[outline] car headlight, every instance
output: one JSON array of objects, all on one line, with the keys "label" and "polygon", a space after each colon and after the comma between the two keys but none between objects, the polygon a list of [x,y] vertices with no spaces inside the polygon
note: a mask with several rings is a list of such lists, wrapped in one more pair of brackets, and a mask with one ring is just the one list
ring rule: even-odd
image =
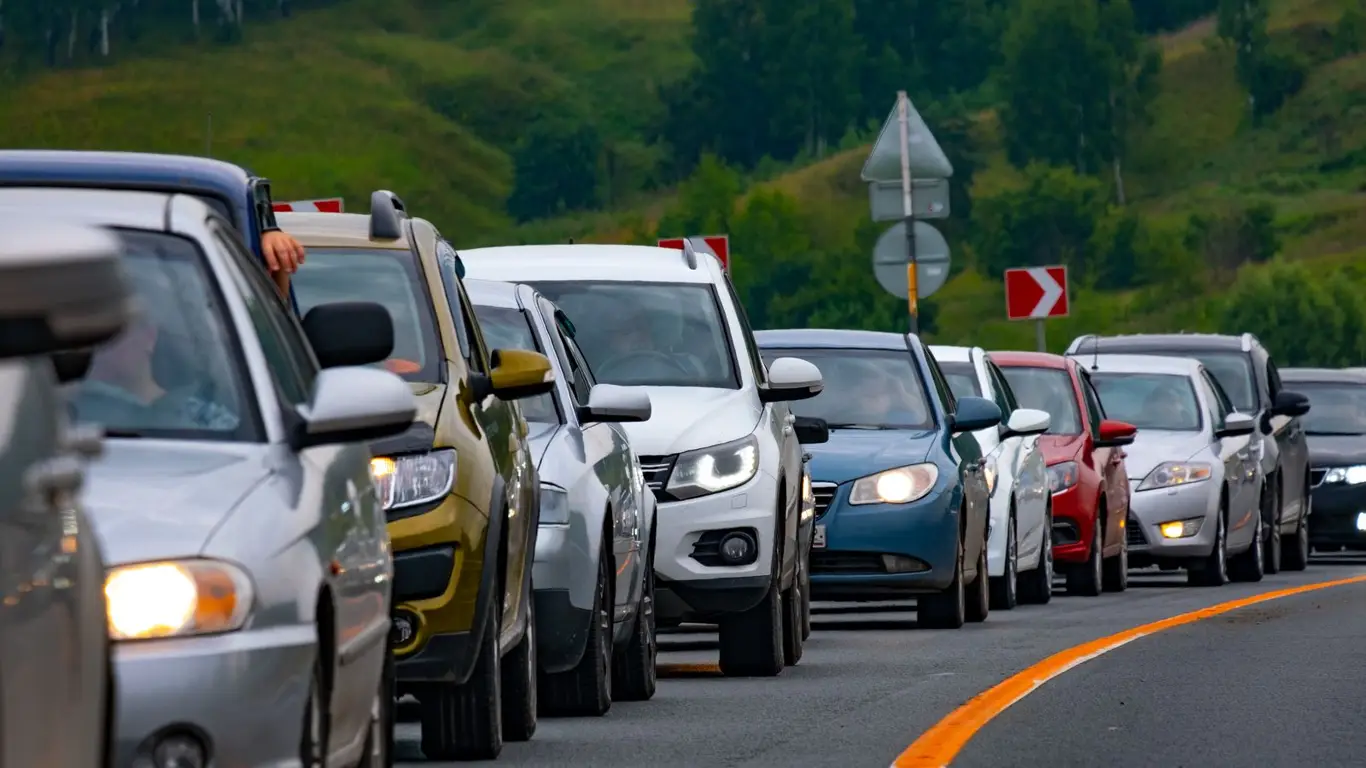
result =
[{"label": "car headlight", "polygon": [[994,490],[996,486],[998,475],[997,466],[993,463],[988,463],[983,467],[983,471],[986,481],[989,496],[994,496]]},{"label": "car headlight", "polygon": [[232,631],[241,628],[249,615],[253,600],[253,588],[250,579],[240,568],[226,562],[209,560],[185,560],[136,564],[113,568],[106,574],[105,591],[109,634],[113,640],[132,640],[199,635]]},{"label": "car headlight", "polygon": [[689,452],[680,455],[670,476],[666,489],[674,498],[689,499],[738,487],[754,477],[758,469],[758,440],[751,435],[742,439],[725,444]]},{"label": "car headlight", "polygon": [[1136,490],[1140,491],[1165,488],[1199,482],[1209,479],[1211,475],[1211,468],[1209,464],[1198,462],[1164,462],[1153,469],[1145,478]]},{"label": "car headlight", "polygon": [[1076,485],[1079,481],[1079,465],[1073,461],[1066,461],[1052,465],[1047,468],[1050,489],[1050,493],[1057,493],[1068,489]]},{"label": "car headlight", "polygon": [[1192,537],[1200,531],[1204,521],[1203,517],[1165,522],[1158,526],[1161,535],[1167,539],[1175,539]]},{"label": "car headlight", "polygon": [[908,503],[922,498],[931,491],[938,479],[938,467],[932,463],[923,463],[888,470],[855,480],[848,500],[851,505],[861,505],[885,503]]},{"label": "car headlight", "polygon": [[1327,471],[1322,482],[1326,484],[1349,484],[1353,485],[1366,483],[1366,464],[1344,467],[1334,467]]},{"label": "car headlight", "polygon": [[557,486],[542,484],[540,488],[540,512],[539,523],[543,525],[553,524],[560,525],[569,523],[569,511],[567,495],[567,491]]},{"label": "car headlight", "polygon": [[424,453],[390,457],[376,457],[371,459],[371,472],[381,503],[386,511],[427,503],[447,495],[453,487],[456,471],[456,452],[451,449],[441,449]]}]

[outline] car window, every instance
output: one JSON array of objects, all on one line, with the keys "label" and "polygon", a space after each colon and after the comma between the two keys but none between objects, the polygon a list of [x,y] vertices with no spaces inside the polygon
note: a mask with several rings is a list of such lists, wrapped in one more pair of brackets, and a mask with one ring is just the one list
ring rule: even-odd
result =
[{"label": "car window", "polygon": [[763,349],[762,354],[769,363],[781,357],[795,357],[812,362],[821,372],[826,387],[816,397],[791,403],[792,412],[798,416],[822,418],[835,429],[929,429],[935,423],[926,395],[927,391],[909,353],[905,351],[823,348],[785,349]]},{"label": "car window", "polygon": [[1298,381],[1294,383],[1295,391],[1302,393],[1310,400],[1311,409],[1302,417],[1305,433],[1313,435],[1366,435],[1366,386],[1349,382],[1320,382]]},{"label": "car window", "polygon": [[1075,435],[1081,433],[1081,419],[1074,388],[1068,372],[1062,369],[1027,366],[1003,366],[1001,370],[1021,407],[1045,411],[1050,414],[1050,426],[1046,434]]},{"label": "car window", "polygon": [[[538,342],[528,316],[521,309],[475,305],[475,314],[486,342],[495,349],[521,349],[545,353]],[[546,393],[532,397],[524,398],[519,401],[525,419],[529,422],[558,424],[562,421],[552,393]]]},{"label": "car window", "polygon": [[982,393],[979,380],[974,367],[970,362],[958,362],[939,362],[939,368],[945,378],[950,389],[956,397],[972,396],[981,397]]},{"label": "car window", "polygon": [[77,421],[101,424],[111,437],[155,437],[171,439],[259,442],[264,436],[241,346],[221,293],[197,242],[162,232],[118,230],[126,251],[122,260],[128,278],[144,310],[121,334],[95,350],[87,376],[64,390]]},{"label": "car window", "polygon": [[1273,361],[1268,357],[1266,364],[1266,372],[1268,383],[1268,389],[1270,397],[1274,399],[1282,389],[1282,385],[1277,368]]},{"label": "car window", "polygon": [[988,373],[999,396],[1005,404],[1003,412],[1007,417],[1020,407],[1008,382],[997,366],[989,360],[986,363]]},{"label": "car window", "polygon": [[765,363],[759,352],[747,314],[728,276],[723,274],[723,281],[730,299],[736,310],[743,331],[745,351],[748,356],[755,375],[756,382],[761,385],[766,384],[768,379]]},{"label": "car window", "polygon": [[436,253],[439,269],[448,304],[456,327],[457,340],[462,358],[469,364],[471,360],[471,348],[470,333],[459,288],[461,280],[456,270],[458,255],[454,248],[444,239],[437,239]]},{"label": "car window", "polygon": [[553,331],[553,341],[563,364],[570,373],[569,380],[571,391],[578,405],[583,406],[589,402],[592,387],[596,383],[585,357],[574,340],[575,330],[572,325],[562,320],[564,314],[549,301],[542,297],[539,300],[546,323]]},{"label": "car window", "polygon": [[950,388],[936,359],[927,348],[924,352],[928,368],[930,372],[933,385],[945,407],[946,411],[951,414],[956,412],[957,398]]},{"label": "car window", "polygon": [[1202,367],[1198,380],[1207,403],[1206,412],[1209,417],[1212,429],[1216,430],[1221,429],[1225,426],[1227,415],[1232,411],[1214,379]]},{"label": "car window", "polygon": [[1089,376],[1107,413],[1112,414],[1114,418],[1133,424],[1141,430],[1185,431],[1199,431],[1202,426],[1199,403],[1190,376],[1175,374],[1103,372],[1092,372]]},{"label": "car window", "polygon": [[631,282],[580,282],[559,281],[532,283],[542,294],[563,310],[576,328],[576,339],[598,381],[621,385],[645,385],[739,389],[735,357],[714,287],[708,284],[678,284]]},{"label": "car window", "polygon": [[378,364],[412,382],[437,382],[441,380],[443,355],[437,333],[434,311],[415,255],[409,249],[352,248],[308,248],[307,258],[292,279],[300,310],[305,315],[312,307],[326,303],[349,301],[365,301],[380,303],[391,316],[394,328],[394,348],[390,358]]}]

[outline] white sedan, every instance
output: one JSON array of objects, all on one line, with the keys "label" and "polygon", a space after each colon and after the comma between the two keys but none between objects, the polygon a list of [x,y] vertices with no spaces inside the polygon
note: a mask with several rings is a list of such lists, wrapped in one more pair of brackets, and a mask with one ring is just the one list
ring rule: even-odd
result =
[{"label": "white sedan", "polygon": [[973,432],[987,458],[988,483],[991,495],[991,512],[988,543],[988,571],[990,578],[990,601],[992,610],[1010,610],[1019,602],[1045,604],[1051,599],[1053,573],[1051,503],[1047,470],[1037,436],[1048,429],[1051,417],[1044,411],[1019,407],[1006,379],[980,347],[932,346],[930,350],[939,364],[955,397],[974,396],[994,400],[1006,417],[999,426]]}]

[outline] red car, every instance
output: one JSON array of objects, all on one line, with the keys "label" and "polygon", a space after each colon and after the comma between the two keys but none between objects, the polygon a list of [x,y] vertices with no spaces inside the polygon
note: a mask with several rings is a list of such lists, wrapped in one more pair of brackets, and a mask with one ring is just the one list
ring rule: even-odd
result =
[{"label": "red car", "polygon": [[1048,467],[1052,496],[1052,534],[1054,558],[1065,574],[1068,593],[1095,596],[1104,591],[1123,591],[1127,586],[1128,557],[1126,527],[1131,489],[1123,460],[1123,446],[1133,443],[1136,426],[1107,418],[1084,366],[1069,358],[1051,354],[1024,352],[993,352],[988,356],[1003,372],[1021,407],[1048,411],[1052,420],[1049,430],[1038,440]]}]

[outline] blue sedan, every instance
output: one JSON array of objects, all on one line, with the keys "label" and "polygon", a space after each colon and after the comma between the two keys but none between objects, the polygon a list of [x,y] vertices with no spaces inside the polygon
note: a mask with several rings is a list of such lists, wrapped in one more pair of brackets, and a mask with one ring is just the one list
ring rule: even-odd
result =
[{"label": "blue sedan", "polygon": [[929,349],[914,335],[847,330],[777,330],[754,334],[766,361],[786,356],[804,358],[820,368],[827,386],[821,395],[792,405],[798,418],[823,420],[829,428],[829,442],[810,446],[810,475],[818,506],[811,561],[812,594],[816,599],[862,601],[915,597],[920,627],[953,628],[984,620],[988,613],[987,541],[989,513],[988,468],[972,432],[999,425],[1003,414],[995,403],[978,397],[955,398]]}]

